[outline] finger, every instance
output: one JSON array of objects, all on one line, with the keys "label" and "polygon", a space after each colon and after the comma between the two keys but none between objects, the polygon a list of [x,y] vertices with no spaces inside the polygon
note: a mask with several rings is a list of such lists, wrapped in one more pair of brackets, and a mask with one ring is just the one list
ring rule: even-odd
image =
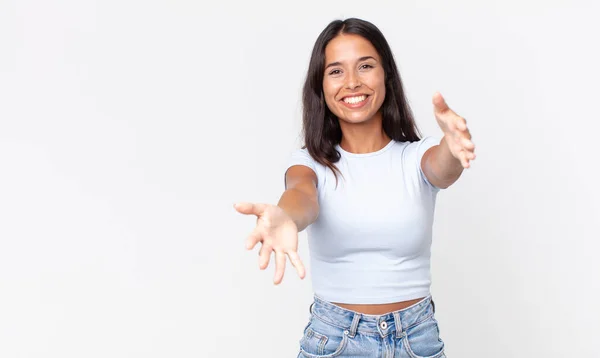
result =
[{"label": "finger", "polygon": [[460,117],[451,109],[449,107],[442,95],[438,92],[436,92],[433,97],[434,113],[444,118],[448,118],[448,123],[452,123],[453,126],[455,126],[453,118]]},{"label": "finger", "polygon": [[467,149],[465,150],[473,151],[475,148],[475,146],[473,142],[469,139],[465,138],[461,138],[460,142],[463,148]]},{"label": "finger", "polygon": [[259,267],[261,270],[265,270],[267,268],[270,261],[271,252],[273,251],[271,246],[263,244],[260,250],[259,255]]},{"label": "finger", "polygon": [[286,256],[284,252],[280,251],[275,251],[276,269],[274,280],[274,284],[279,284],[282,280],[285,270],[286,260]]},{"label": "finger", "polygon": [[290,261],[295,268],[298,274],[301,279],[304,279],[306,271],[304,266],[298,254],[294,251],[291,251],[287,253],[287,254],[290,260]]},{"label": "finger", "polygon": [[475,155],[476,156],[474,152],[470,150],[465,150],[465,158],[470,161],[471,160],[475,159]]},{"label": "finger", "polygon": [[256,227],[251,233],[248,237],[246,241],[246,247],[248,250],[252,250],[255,246],[257,243],[262,241],[262,236],[258,229]]},{"label": "finger", "polygon": [[462,150],[469,151],[473,151],[475,147],[474,143],[468,138],[464,137],[464,134],[456,134],[455,132],[455,134],[451,136],[452,143],[458,147]]},{"label": "finger", "polygon": [[450,109],[441,93],[437,92],[435,94],[434,92],[432,103],[433,103],[435,112],[442,114],[443,114],[450,110]]},{"label": "finger", "polygon": [[455,124],[456,128],[461,131],[467,131],[467,126],[466,119],[457,115],[456,114]]},{"label": "finger", "polygon": [[462,160],[463,166],[464,168],[468,168],[470,165],[469,158],[468,160],[467,156],[465,152],[463,152],[463,156]]},{"label": "finger", "polygon": [[238,203],[234,204],[234,208],[240,213],[248,215],[257,215],[257,216],[261,215],[264,211],[267,205],[259,203],[255,203],[241,202],[242,203]]},{"label": "finger", "polygon": [[465,167],[466,161],[465,153],[464,150],[459,150],[459,151],[455,156],[455,157],[459,162],[462,167]]}]

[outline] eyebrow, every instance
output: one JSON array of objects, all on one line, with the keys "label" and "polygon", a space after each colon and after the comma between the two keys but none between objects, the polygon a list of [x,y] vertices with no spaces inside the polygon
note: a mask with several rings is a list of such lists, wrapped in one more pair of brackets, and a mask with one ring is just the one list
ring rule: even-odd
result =
[{"label": "eyebrow", "polygon": [[[370,56],[363,56],[358,59],[358,62],[363,61],[368,59],[372,59],[376,61],[376,60],[374,57]],[[326,69],[330,68],[328,67],[338,66],[342,64],[341,62],[334,62],[329,64],[324,68]]]}]

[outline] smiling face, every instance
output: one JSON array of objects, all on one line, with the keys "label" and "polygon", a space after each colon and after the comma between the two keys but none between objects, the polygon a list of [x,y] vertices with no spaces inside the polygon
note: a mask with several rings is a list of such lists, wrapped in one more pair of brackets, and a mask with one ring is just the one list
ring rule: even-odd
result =
[{"label": "smiling face", "polygon": [[373,45],[367,40],[359,35],[349,34],[341,34],[330,41],[325,49],[325,66],[323,82],[323,90],[326,103],[331,112],[341,121],[352,123],[362,123],[377,118],[381,119],[380,109],[385,98],[385,73],[379,56]]}]

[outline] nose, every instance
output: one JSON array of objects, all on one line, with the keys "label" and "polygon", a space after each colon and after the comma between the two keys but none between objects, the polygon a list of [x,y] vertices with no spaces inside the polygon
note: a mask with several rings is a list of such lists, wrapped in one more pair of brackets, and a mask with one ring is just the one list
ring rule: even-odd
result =
[{"label": "nose", "polygon": [[361,83],[359,78],[352,70],[347,77],[346,86],[347,89],[351,89],[352,90],[361,86]]}]

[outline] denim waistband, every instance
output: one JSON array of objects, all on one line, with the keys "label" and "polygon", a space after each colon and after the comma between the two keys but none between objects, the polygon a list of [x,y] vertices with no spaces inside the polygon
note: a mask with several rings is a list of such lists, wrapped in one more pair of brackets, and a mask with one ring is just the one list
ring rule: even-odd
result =
[{"label": "denim waistband", "polygon": [[418,302],[406,308],[380,315],[375,315],[365,314],[346,309],[324,300],[315,295],[314,300],[310,307],[311,314],[316,318],[321,320],[326,323],[345,330],[350,337],[354,337],[358,333],[369,335],[376,335],[384,337],[390,334],[394,334],[399,338],[403,337],[408,329],[435,315],[432,297],[433,296],[429,295]]}]

